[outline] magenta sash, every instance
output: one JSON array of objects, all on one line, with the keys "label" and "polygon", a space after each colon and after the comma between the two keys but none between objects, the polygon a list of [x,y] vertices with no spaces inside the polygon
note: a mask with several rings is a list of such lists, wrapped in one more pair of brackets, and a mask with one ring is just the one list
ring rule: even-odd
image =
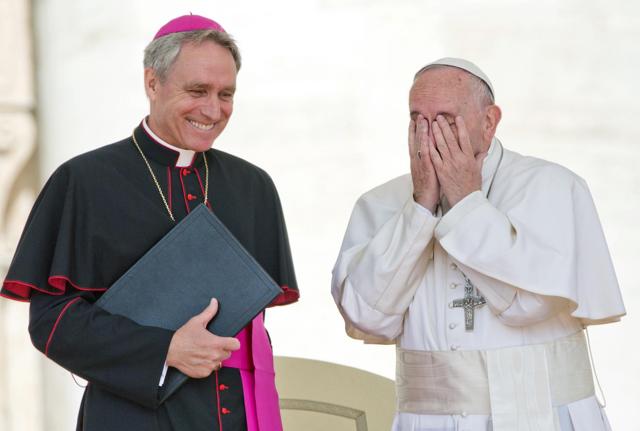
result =
[{"label": "magenta sash", "polygon": [[272,350],[263,321],[263,314],[261,313],[235,337],[240,340],[241,348],[221,365],[239,369],[241,375],[248,431],[282,431],[282,425],[279,406],[279,400],[275,384],[275,375]]}]

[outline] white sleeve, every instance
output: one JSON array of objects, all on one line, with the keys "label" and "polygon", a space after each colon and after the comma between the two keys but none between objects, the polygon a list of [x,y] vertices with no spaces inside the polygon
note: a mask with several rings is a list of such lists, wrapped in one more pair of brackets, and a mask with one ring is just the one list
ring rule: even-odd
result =
[{"label": "white sleeve", "polygon": [[436,228],[435,235],[449,255],[457,261],[486,299],[494,313],[500,316],[507,324],[524,325],[543,320],[560,310],[564,310],[587,323],[605,323],[624,313],[617,282],[602,230],[586,185],[578,178],[571,178],[563,171],[549,169],[531,178],[520,188],[513,184],[514,192],[509,206],[501,210],[489,202],[480,191],[468,195],[447,213]]},{"label": "white sleeve", "polygon": [[569,306],[566,299],[550,296],[543,296],[520,289],[516,289],[516,294],[512,303],[507,309],[498,315],[499,319],[509,326],[529,326],[546,320],[561,311],[566,310]]},{"label": "white sleeve", "polygon": [[375,200],[364,197],[356,203],[337,262],[333,270],[332,289],[333,297],[345,320],[349,335],[372,342],[391,341],[401,334],[404,315],[425,272],[434,229],[438,219],[409,197],[400,208],[391,208],[376,204]]},{"label": "white sleeve", "polygon": [[529,326],[546,320],[560,311],[566,310],[569,305],[566,299],[552,296],[539,295],[519,288],[487,276],[457,261],[459,267],[478,289],[485,298],[490,309],[504,324],[512,326]]}]

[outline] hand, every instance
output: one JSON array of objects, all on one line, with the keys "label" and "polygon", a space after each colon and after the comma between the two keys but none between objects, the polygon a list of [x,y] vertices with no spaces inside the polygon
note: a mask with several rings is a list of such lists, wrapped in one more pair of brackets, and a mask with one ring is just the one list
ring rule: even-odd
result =
[{"label": "hand", "polygon": [[435,212],[440,196],[440,185],[429,152],[429,144],[428,123],[425,118],[420,115],[415,120],[410,120],[409,131],[409,143],[410,163],[413,186],[413,198],[417,203],[430,210],[432,214]]},{"label": "hand", "polygon": [[481,152],[474,156],[473,150],[463,118],[459,116],[454,120],[457,131],[456,137],[449,124],[442,115],[438,115],[432,126],[435,144],[431,140],[429,150],[441,187],[444,194],[452,207],[469,194],[481,189],[482,179],[481,174],[482,164],[487,152]]},{"label": "hand", "polygon": [[216,314],[218,310],[218,303],[216,299],[212,299],[208,307],[199,314],[195,316],[175,332],[170,343],[167,359],[167,365],[176,368],[188,376],[194,378],[203,378],[208,376],[214,371],[220,368],[222,361],[230,357],[231,353],[240,348],[240,343],[236,338],[222,337],[217,336],[208,331],[206,327]]}]

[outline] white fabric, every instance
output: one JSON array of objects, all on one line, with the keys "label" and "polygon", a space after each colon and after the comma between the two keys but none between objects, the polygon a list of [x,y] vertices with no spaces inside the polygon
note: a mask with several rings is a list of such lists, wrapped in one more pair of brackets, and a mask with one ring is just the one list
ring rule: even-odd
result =
[{"label": "white fabric", "polygon": [[[575,333],[585,325],[617,321],[625,312],[615,274],[595,208],[585,182],[575,174],[558,165],[505,150],[495,139],[482,169],[482,190],[470,194],[442,216],[434,215],[413,201],[411,175],[399,177],[364,194],[355,205],[333,273],[332,294],[345,319],[348,334],[365,341],[395,343],[402,349],[432,351],[453,349],[476,350],[543,343]],[[464,281],[460,269],[466,274],[487,300],[487,306],[475,309],[475,331],[465,331],[463,310],[447,306],[464,295]],[[418,422],[404,415],[396,429],[429,429],[431,420],[422,416]],[[469,429],[486,431],[489,418],[478,418]],[[434,418],[435,429],[452,425],[455,418]],[[488,199],[486,195],[502,153],[504,153]]]},{"label": "white fabric", "polygon": [[172,145],[163,140],[155,134],[147,124],[146,117],[143,120],[143,126],[146,132],[156,141],[160,144],[178,153],[179,155],[175,165],[177,167],[187,167],[191,165],[196,152],[192,150],[183,149]]},{"label": "white fabric", "polygon": [[168,370],[168,366],[166,362],[167,361],[165,361],[162,372],[159,382],[159,387],[163,386],[166,376]]},{"label": "white fabric", "polygon": [[487,365],[491,406],[491,415],[494,429],[502,431],[557,430],[555,423],[552,405],[552,397],[544,345],[529,345],[502,349],[492,349],[487,351]]},{"label": "white fabric", "polygon": [[585,333],[581,332],[545,344],[520,346],[486,350],[424,351],[397,349],[396,360],[396,380],[397,408],[399,412],[436,415],[457,414],[492,415],[493,429],[499,431],[559,430],[553,406],[564,405],[594,396],[594,388]]},{"label": "white fabric", "polygon": [[[392,427],[392,431],[493,431],[493,425],[491,417],[486,415],[419,415],[408,413],[400,413],[395,416]],[[558,419],[560,431],[612,431],[604,412],[594,396],[589,398],[553,409]],[[534,430],[538,431],[549,431],[547,430]]]}]

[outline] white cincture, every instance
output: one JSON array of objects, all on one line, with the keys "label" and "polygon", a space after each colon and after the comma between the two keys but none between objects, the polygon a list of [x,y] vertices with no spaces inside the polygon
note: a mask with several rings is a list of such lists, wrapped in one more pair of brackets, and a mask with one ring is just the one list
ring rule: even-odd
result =
[{"label": "white cincture", "polygon": [[489,350],[457,351],[416,351],[397,349],[396,380],[399,411],[426,415],[462,415],[473,414],[492,415],[493,431],[517,431],[534,429],[559,430],[554,407],[571,403],[594,395],[594,388],[584,332],[580,331],[572,335],[549,343]]}]

